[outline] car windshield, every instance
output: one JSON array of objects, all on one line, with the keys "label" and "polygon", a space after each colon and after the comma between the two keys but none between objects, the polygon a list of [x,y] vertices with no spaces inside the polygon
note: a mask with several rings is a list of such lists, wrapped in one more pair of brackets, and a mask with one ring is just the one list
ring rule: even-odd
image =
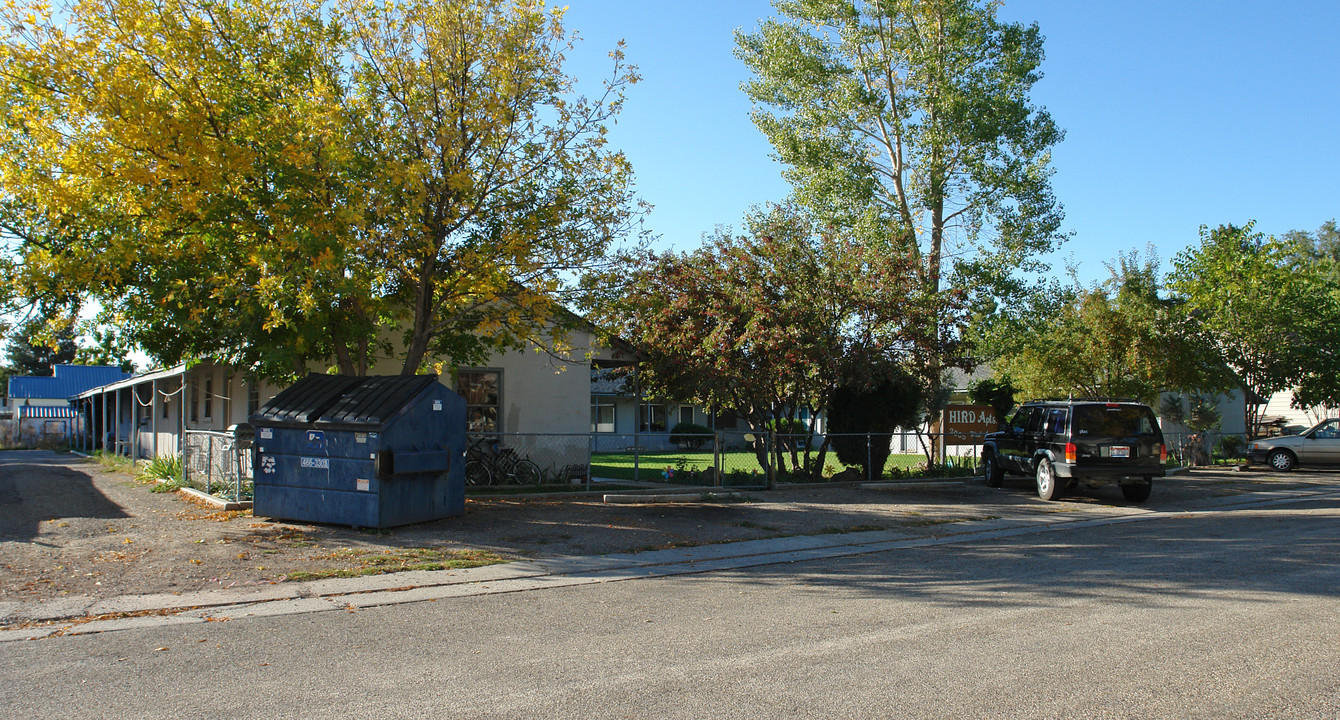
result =
[{"label": "car windshield", "polygon": [[1323,439],[1334,439],[1340,436],[1340,420],[1334,419],[1327,419],[1319,423],[1304,433],[1304,434],[1314,438]]},{"label": "car windshield", "polygon": [[1156,433],[1157,425],[1151,410],[1146,407],[1131,405],[1083,405],[1075,407],[1073,426],[1076,435],[1109,436],[1147,435]]}]

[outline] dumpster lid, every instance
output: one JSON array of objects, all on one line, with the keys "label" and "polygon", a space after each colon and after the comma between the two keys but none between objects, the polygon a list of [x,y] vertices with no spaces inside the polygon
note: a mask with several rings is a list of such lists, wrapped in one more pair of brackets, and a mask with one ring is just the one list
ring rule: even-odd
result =
[{"label": "dumpster lid", "polygon": [[354,376],[318,374],[312,373],[279,393],[251,416],[252,423],[266,425],[358,425],[381,426],[397,411],[438,380],[436,375],[358,377]]},{"label": "dumpster lid", "polygon": [[345,425],[383,425],[396,412],[414,399],[426,389],[437,383],[438,375],[416,375],[412,376],[372,376],[360,378],[362,382],[347,389],[331,408],[322,414],[316,423],[322,425],[332,424]]}]

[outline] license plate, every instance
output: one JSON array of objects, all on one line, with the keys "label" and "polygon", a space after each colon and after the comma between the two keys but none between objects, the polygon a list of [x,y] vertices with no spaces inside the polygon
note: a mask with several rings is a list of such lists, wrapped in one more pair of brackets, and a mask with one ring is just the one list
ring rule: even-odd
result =
[{"label": "license plate", "polygon": [[1116,458],[1130,458],[1130,446],[1111,446],[1111,457]]}]

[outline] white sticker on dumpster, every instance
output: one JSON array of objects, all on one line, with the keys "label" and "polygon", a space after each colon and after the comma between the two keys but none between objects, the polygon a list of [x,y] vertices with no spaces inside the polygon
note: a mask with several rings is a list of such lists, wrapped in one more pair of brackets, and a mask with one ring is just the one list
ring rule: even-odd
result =
[{"label": "white sticker on dumpster", "polygon": [[330,458],[308,457],[300,457],[300,468],[326,469],[330,469]]},{"label": "white sticker on dumpster", "polygon": [[370,490],[370,479],[357,478],[356,481],[356,487],[357,491],[365,492]]},{"label": "white sticker on dumpster", "polygon": [[440,411],[444,408],[441,400],[433,400],[433,411]]},{"label": "white sticker on dumpster", "polygon": [[263,439],[273,439],[273,434],[272,429],[268,428],[261,428],[260,433],[260,437]]},{"label": "white sticker on dumpster", "polygon": [[355,437],[356,443],[363,444],[367,442],[367,433],[355,433]]}]

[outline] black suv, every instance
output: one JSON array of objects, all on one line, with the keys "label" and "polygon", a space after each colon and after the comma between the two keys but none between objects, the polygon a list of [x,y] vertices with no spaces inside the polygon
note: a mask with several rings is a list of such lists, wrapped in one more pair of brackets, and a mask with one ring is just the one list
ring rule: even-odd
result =
[{"label": "black suv", "polygon": [[1150,494],[1153,476],[1164,476],[1166,446],[1153,410],[1131,399],[1077,399],[1029,401],[1020,406],[1006,427],[985,436],[982,459],[987,485],[999,488],[1006,473],[1035,476],[1038,496],[1045,500],[1056,500],[1065,489],[1077,483],[1096,484],[1119,483],[1126,500],[1143,503]]}]

